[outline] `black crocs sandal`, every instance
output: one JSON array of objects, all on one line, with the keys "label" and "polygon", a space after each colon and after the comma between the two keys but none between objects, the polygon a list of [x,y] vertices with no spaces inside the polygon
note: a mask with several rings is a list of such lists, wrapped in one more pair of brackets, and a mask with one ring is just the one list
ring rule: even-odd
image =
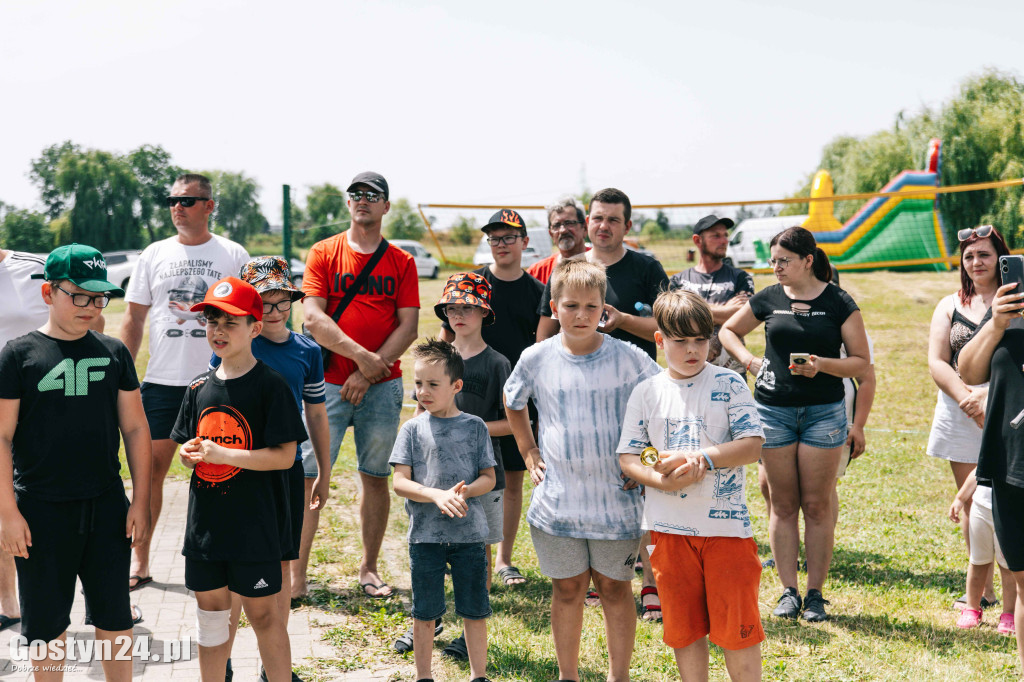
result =
[{"label": "black crocs sandal", "polygon": [[468,651],[463,632],[442,650],[442,654],[456,660],[464,661],[468,661]]},{"label": "black crocs sandal", "polygon": [[[413,629],[410,627],[404,634],[397,638],[393,646],[396,652],[401,653],[406,653],[414,649]],[[444,627],[440,619],[437,619],[434,634],[435,638],[443,632]]]}]

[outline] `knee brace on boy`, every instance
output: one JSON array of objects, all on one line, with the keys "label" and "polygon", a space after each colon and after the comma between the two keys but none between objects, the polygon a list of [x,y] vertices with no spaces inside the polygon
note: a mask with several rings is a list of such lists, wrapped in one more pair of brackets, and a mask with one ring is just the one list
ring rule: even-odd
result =
[{"label": "knee brace on boy", "polygon": [[228,641],[229,637],[229,629],[230,609],[221,611],[207,611],[197,608],[197,642],[199,646],[208,647],[218,646]]}]

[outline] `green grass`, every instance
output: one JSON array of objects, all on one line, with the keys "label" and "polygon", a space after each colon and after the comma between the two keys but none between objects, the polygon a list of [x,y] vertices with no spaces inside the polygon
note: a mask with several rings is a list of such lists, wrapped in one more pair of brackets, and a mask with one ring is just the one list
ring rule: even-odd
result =
[{"label": "green grass", "polygon": [[[782,587],[773,571],[763,574],[760,600],[767,641],[762,645],[765,680],[980,680],[1017,679],[1015,642],[994,632],[999,613],[985,612],[985,626],[966,633],[955,628],[951,601],[963,591],[967,559],[957,528],[944,516],[955,490],[948,464],[924,455],[936,390],[928,375],[926,357],[928,324],[936,301],[958,287],[957,273],[925,274],[868,273],[843,275],[844,286],[860,305],[875,346],[878,392],[868,427],[868,452],[853,464],[840,485],[841,511],[832,570],[824,591],[834,619],[821,625],[781,622],[769,616]],[[349,434],[334,472],[332,498],[320,527],[310,566],[315,585],[309,607],[322,611],[328,639],[337,646],[338,658],[315,662],[316,679],[327,679],[339,670],[405,665],[409,673],[392,679],[411,679],[412,655],[395,655],[390,644],[407,628],[410,597],[406,537],[407,521],[400,499],[394,496],[382,560],[385,577],[398,590],[398,597],[381,601],[364,598],[356,585],[360,552],[354,451]],[[494,586],[491,595],[495,615],[489,623],[489,676],[496,680],[550,680],[556,675],[549,621],[550,585],[540,572],[523,521],[514,561],[531,580],[521,590]],[[661,625],[640,622],[631,678],[638,680],[678,680],[672,653],[661,641]],[[582,680],[603,681],[607,665],[601,610],[586,609],[581,659]],[[451,611],[435,648],[434,673],[438,680],[467,679],[469,667],[441,660],[440,649],[460,631]],[[421,337],[436,335],[439,324],[432,311],[444,280],[421,280]],[[765,511],[751,467],[747,496],[761,555],[768,555]],[[726,677],[722,652],[712,647],[712,680]],[[755,351],[764,346],[761,329],[747,340]],[[757,289],[773,283],[772,277],[757,277]]]}]

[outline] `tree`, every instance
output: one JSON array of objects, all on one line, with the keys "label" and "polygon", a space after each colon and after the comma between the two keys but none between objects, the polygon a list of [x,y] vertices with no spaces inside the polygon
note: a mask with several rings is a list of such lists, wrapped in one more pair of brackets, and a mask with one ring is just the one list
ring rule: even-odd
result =
[{"label": "tree", "polygon": [[80,154],[81,148],[69,140],[57,145],[52,145],[43,150],[39,158],[32,161],[29,177],[39,189],[41,202],[46,206],[46,213],[49,219],[55,219],[65,212],[68,196],[57,185],[58,166],[66,156]]},{"label": "tree", "polygon": [[174,235],[176,231],[171,220],[165,201],[176,178],[183,173],[182,169],[173,164],[169,153],[160,146],[144,145],[128,154],[127,161],[140,184],[139,207],[139,219],[145,231],[148,242]]},{"label": "tree", "polygon": [[424,235],[424,227],[422,221],[406,199],[402,198],[392,202],[390,212],[384,217],[383,232],[388,239],[400,239],[419,240]]},{"label": "tree", "polygon": [[254,179],[245,177],[243,173],[236,173],[225,171],[210,171],[205,174],[212,180],[216,207],[213,220],[214,226],[225,230],[233,240],[243,244],[252,236],[258,233],[269,231],[269,223],[263,215],[258,204],[260,187]]},{"label": "tree", "polygon": [[455,244],[468,245],[472,244],[479,239],[476,219],[471,217],[460,216],[449,230],[449,236]]},{"label": "tree", "polygon": [[344,194],[340,188],[330,183],[311,186],[307,199],[307,213],[309,222],[312,228],[308,234],[311,239],[311,243],[325,239],[347,229],[351,218]]},{"label": "tree", "polygon": [[46,253],[54,249],[54,235],[47,226],[46,214],[24,210],[9,210],[4,215],[3,219],[0,223],[0,245],[8,249],[39,253]]},{"label": "tree", "polygon": [[67,211],[73,241],[89,245],[102,251],[137,248],[141,245],[140,220],[136,211],[140,201],[141,186],[127,162],[121,157],[99,150],[89,150],[81,152],[67,153],[59,160],[54,186],[66,197],[70,197],[72,206]]}]

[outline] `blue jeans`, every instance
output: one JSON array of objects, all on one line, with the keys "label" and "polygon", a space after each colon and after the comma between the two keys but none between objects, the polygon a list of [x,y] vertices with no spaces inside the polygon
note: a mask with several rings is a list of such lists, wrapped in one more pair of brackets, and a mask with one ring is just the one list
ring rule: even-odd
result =
[{"label": "blue jeans", "polygon": [[765,435],[764,449],[781,448],[798,442],[821,449],[830,449],[844,445],[848,434],[848,424],[844,399],[834,403],[793,407],[771,406],[758,403],[756,405]]},{"label": "blue jeans", "polygon": [[[396,439],[400,420],[403,392],[401,377],[370,386],[358,407],[340,397],[341,385],[326,383],[326,407],[330,432],[330,462],[332,470],[337,459],[344,436],[349,426],[354,426],[358,471],[373,477],[385,478],[390,475],[389,459]],[[317,466],[311,443],[308,439],[302,445],[302,461],[306,478],[317,478]]]},{"label": "blue jeans", "polygon": [[488,618],[492,614],[486,584],[488,567],[483,543],[414,543],[409,545],[413,598],[412,614],[415,620],[434,621],[446,613],[444,585],[446,564],[451,567],[451,571],[456,614],[465,619],[476,620]]}]

